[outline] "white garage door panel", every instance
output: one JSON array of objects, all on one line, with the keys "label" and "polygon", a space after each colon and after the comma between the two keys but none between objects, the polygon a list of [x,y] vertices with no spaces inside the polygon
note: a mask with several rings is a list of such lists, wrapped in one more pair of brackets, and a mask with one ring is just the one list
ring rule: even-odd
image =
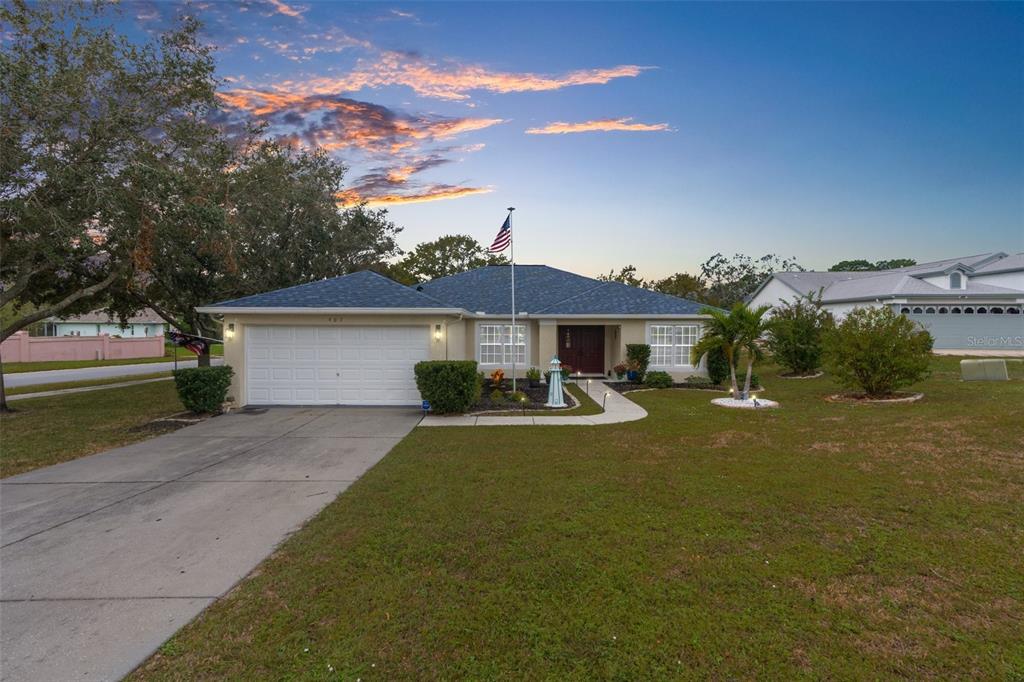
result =
[{"label": "white garage door panel", "polygon": [[401,327],[303,327],[249,326],[246,330],[246,379],[249,404],[304,404],[403,405],[420,404],[420,395],[415,386],[413,367],[417,362],[429,359],[429,326]]}]

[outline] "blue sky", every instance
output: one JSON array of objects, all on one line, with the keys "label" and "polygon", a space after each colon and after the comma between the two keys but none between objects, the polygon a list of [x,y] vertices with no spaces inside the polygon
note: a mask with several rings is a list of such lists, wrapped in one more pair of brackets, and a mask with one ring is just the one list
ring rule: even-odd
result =
[{"label": "blue sky", "polygon": [[[234,115],[267,119],[273,131],[305,144],[324,144],[351,167],[347,182],[352,195],[389,208],[407,248],[447,233],[467,233],[488,244],[504,217],[504,207],[514,204],[517,262],[543,262],[592,275],[633,262],[646,277],[691,270],[714,252],[794,256],[807,268],[825,268],[843,258],[913,257],[921,261],[992,250],[1024,251],[1024,4],[774,4],[351,4],[289,0],[196,4],[190,9],[206,22],[207,39],[217,45],[224,103]],[[183,6],[138,1],[125,6],[135,26],[152,31]]]}]

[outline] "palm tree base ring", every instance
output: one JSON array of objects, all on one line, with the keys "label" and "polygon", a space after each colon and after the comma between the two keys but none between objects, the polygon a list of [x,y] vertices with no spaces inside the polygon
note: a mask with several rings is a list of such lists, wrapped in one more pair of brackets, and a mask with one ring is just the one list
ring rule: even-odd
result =
[{"label": "palm tree base ring", "polygon": [[710,401],[712,404],[723,407],[738,409],[767,409],[779,407],[779,403],[775,401],[764,399],[755,399],[753,398],[745,400],[732,398],[717,398]]}]

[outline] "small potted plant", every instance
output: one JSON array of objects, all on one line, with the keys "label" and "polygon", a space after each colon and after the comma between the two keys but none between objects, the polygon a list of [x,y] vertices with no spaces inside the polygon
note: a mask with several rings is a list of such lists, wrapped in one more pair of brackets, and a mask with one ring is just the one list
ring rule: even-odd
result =
[{"label": "small potted plant", "polygon": [[537,388],[540,384],[541,373],[536,367],[532,367],[527,370],[526,374],[526,378],[528,379],[530,388]]},{"label": "small potted plant", "polygon": [[626,375],[628,368],[627,364],[620,362],[613,367],[613,370],[618,380],[622,380]]},{"label": "small potted plant", "polygon": [[629,360],[626,364],[626,375],[629,382],[636,382],[639,378],[639,372],[640,366],[638,362],[634,360]]}]

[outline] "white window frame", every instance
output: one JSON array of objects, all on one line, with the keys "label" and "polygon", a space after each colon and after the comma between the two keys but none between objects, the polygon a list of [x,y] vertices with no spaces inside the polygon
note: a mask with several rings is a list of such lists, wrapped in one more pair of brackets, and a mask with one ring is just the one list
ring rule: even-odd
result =
[{"label": "white window frame", "polygon": [[[478,365],[482,367],[512,367],[512,334],[510,321],[496,321],[494,322],[481,322],[477,323],[476,344],[476,354]],[[515,361],[516,366],[526,367],[529,359],[529,330],[527,324],[516,321],[515,327],[519,329],[522,336],[522,342],[515,344],[521,348],[521,358],[517,357]],[[495,328],[500,329],[501,338],[496,340],[495,334]],[[500,348],[500,359],[495,357],[494,348]],[[491,350],[486,356],[484,350],[485,344]]]},{"label": "white window frame", "polygon": [[651,348],[651,357],[649,366],[653,368],[693,368],[690,355],[692,348],[699,340],[701,333],[701,325],[694,322],[666,322],[664,323],[648,323],[647,328],[647,341]]}]

